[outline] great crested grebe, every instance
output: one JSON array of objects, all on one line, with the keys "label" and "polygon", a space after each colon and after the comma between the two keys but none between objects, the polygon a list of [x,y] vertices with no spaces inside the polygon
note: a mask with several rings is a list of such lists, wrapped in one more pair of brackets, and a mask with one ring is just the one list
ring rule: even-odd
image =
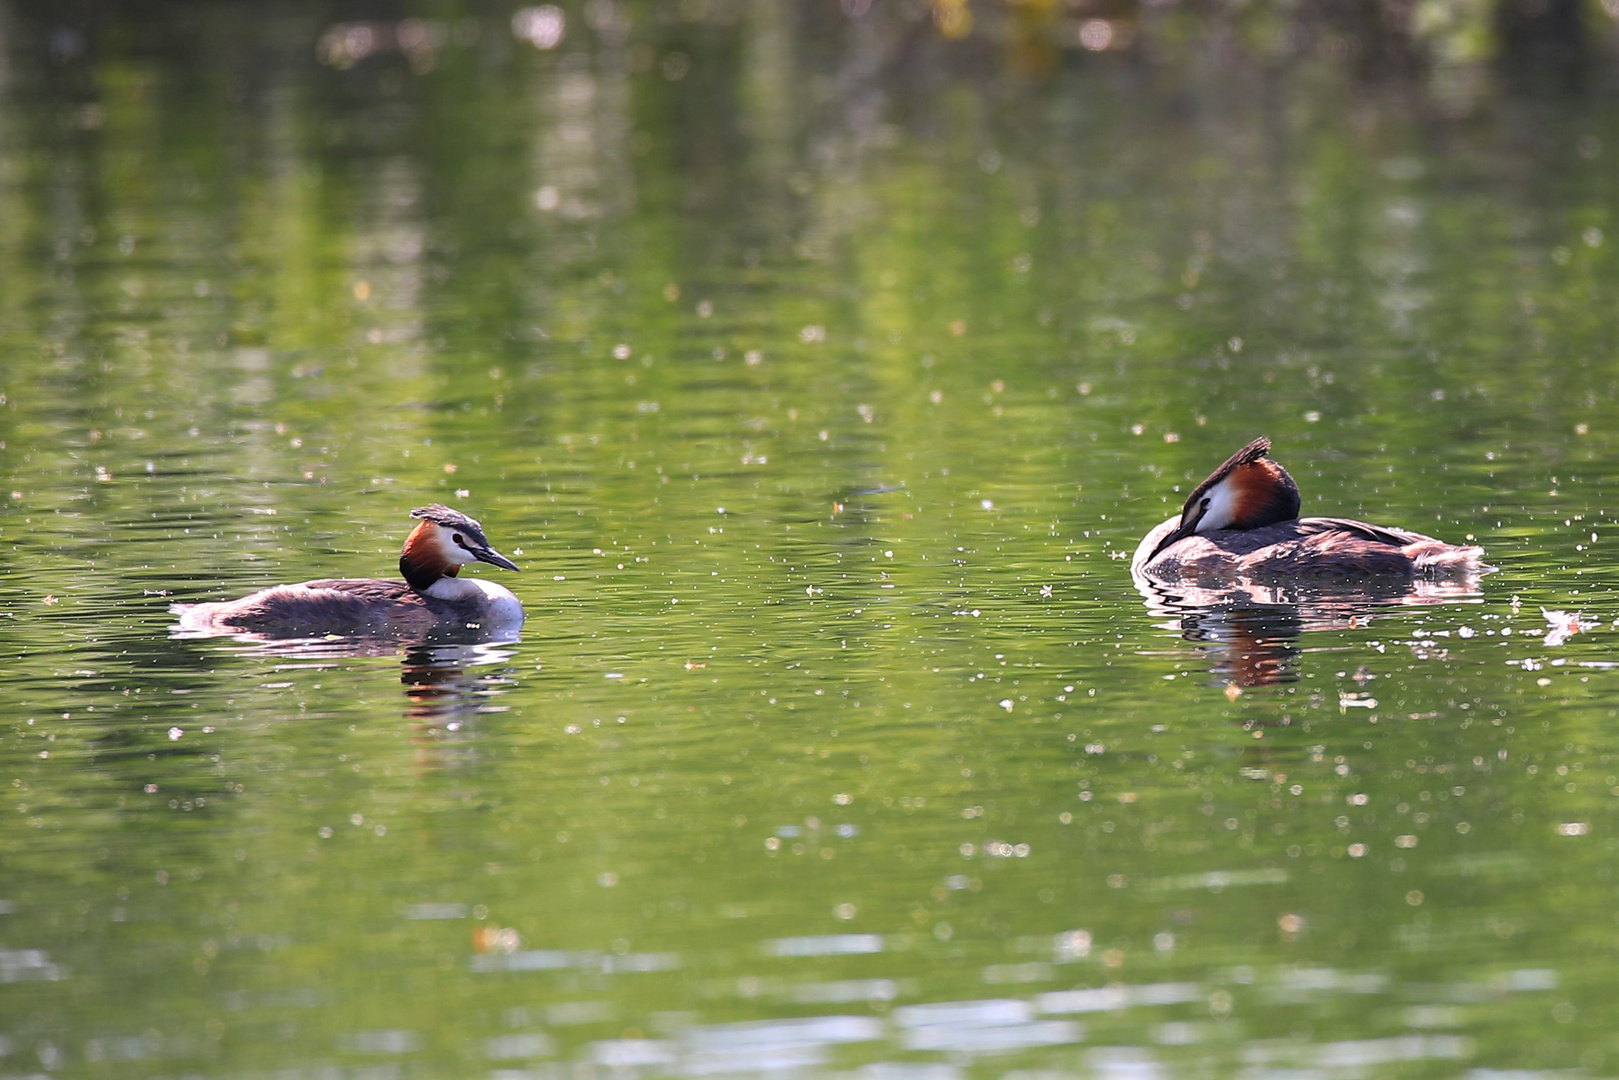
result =
[{"label": "great crested grebe", "polygon": [[478,561],[515,571],[520,568],[490,546],[477,520],[441,504],[415,508],[410,516],[421,521],[404,542],[398,565],[405,580],[327,579],[271,587],[234,601],[174,606],[182,634],[250,634],[273,639],[335,636],[420,635],[436,632],[490,635],[514,632],[525,621],[522,605],[509,590],[493,582],[457,576],[461,566]]},{"label": "great crested grebe", "polygon": [[1140,542],[1131,564],[1132,576],[1160,582],[1202,578],[1287,579],[1326,579],[1373,578],[1415,580],[1475,576],[1493,569],[1483,564],[1481,547],[1451,545],[1418,533],[1339,518],[1299,518],[1300,498],[1297,486],[1283,467],[1268,457],[1271,442],[1262,436],[1240,449],[1191,492],[1180,513],[1154,528]]}]

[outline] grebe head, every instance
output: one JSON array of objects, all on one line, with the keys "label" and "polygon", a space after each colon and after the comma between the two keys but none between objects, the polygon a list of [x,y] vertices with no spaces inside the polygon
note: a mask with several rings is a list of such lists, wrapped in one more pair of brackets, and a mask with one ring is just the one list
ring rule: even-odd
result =
[{"label": "grebe head", "polygon": [[478,561],[515,571],[520,567],[490,547],[478,521],[460,512],[439,504],[412,509],[411,516],[421,521],[405,541],[400,559],[400,570],[407,582],[420,593],[442,577],[455,577],[462,565]]},{"label": "grebe head", "polygon": [[1180,525],[1159,543],[1149,558],[1181,539],[1196,533],[1225,529],[1245,530],[1296,519],[1301,505],[1297,486],[1285,469],[1267,456],[1271,445],[1269,438],[1261,437],[1251,442],[1229,458],[1192,492],[1183,506]]}]

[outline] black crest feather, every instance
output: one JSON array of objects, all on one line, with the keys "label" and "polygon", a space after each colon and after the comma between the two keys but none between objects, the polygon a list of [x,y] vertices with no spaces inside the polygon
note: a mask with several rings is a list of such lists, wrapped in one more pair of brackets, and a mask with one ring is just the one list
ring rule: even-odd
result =
[{"label": "black crest feather", "polygon": [[487,546],[488,542],[478,521],[461,512],[440,504],[433,504],[413,509],[410,514],[410,518],[428,520],[445,527],[465,532],[479,544]]}]

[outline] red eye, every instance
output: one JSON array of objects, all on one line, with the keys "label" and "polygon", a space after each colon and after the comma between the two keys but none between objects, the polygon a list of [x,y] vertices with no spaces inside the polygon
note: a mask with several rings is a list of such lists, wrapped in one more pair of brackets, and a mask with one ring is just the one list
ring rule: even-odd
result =
[{"label": "red eye", "polygon": [[457,545],[465,547],[465,543],[460,533],[454,533],[452,539]]}]

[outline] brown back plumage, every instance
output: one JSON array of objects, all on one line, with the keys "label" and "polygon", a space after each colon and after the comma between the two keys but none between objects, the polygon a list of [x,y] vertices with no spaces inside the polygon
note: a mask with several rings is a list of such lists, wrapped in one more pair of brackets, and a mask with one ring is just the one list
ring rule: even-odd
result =
[{"label": "brown back plumage", "polygon": [[234,602],[199,604],[182,612],[182,625],[191,628],[227,628],[282,637],[319,636],[329,634],[373,634],[430,627],[438,620],[430,599],[412,589],[406,582],[369,579],[328,579],[269,588]]}]

